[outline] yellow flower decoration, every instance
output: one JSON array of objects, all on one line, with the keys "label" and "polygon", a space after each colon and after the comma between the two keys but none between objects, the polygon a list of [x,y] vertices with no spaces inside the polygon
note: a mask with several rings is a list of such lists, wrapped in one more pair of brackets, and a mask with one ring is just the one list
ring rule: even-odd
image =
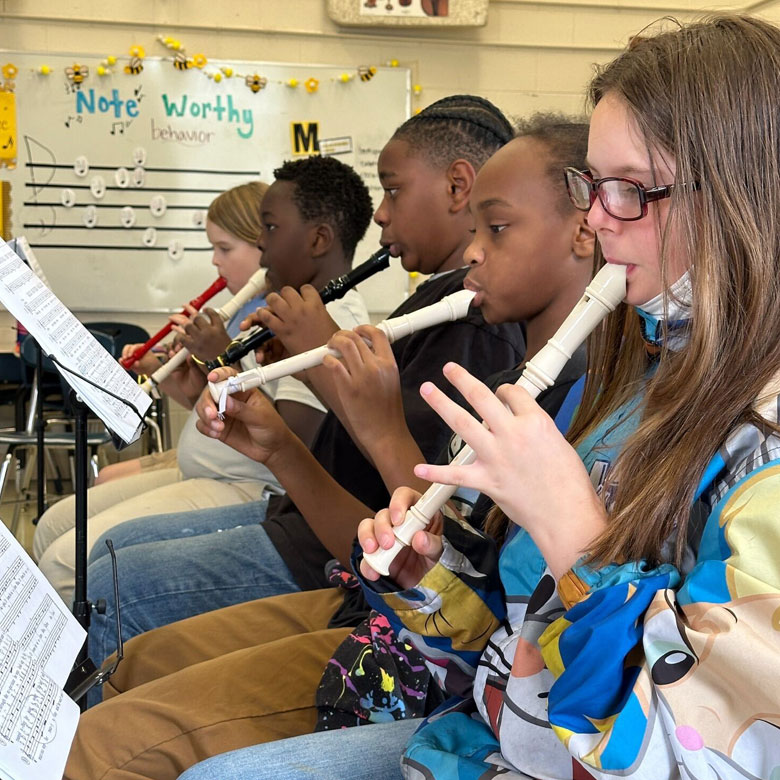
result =
[{"label": "yellow flower decoration", "polygon": [[317,91],[319,86],[319,80],[313,77],[309,77],[304,84],[307,92],[311,94]]},{"label": "yellow flower decoration", "polygon": [[296,88],[299,84],[299,83],[298,79],[292,78],[291,78],[286,82],[287,86],[288,86],[292,88]]},{"label": "yellow flower decoration", "polygon": [[213,78],[216,83],[221,82],[222,78],[222,74],[219,72],[217,72],[213,74]]},{"label": "yellow flower decoration", "polygon": [[391,67],[395,68],[399,67],[399,60],[398,60],[394,58],[389,61],[388,65]]},{"label": "yellow flower decoration", "polygon": [[109,72],[107,68],[103,65],[102,64],[97,66],[97,74],[100,76],[104,76],[108,74]]},{"label": "yellow flower decoration", "polygon": [[352,74],[346,73],[342,73],[339,78],[339,81],[343,83],[347,83],[352,80],[353,76]]},{"label": "yellow flower decoration", "polygon": [[106,58],[107,65],[111,66],[115,65],[117,62],[117,57],[112,55],[111,55]]},{"label": "yellow flower decoration", "polygon": [[228,67],[223,67],[222,66],[221,71],[225,76],[225,77],[230,78],[232,77],[234,72],[232,68]]},{"label": "yellow flower decoration", "polygon": [[41,65],[38,69],[38,72],[42,75],[50,75],[51,73],[51,67],[47,65],[43,64],[45,65]]},{"label": "yellow flower decoration", "polygon": [[202,54],[195,54],[192,58],[193,65],[198,68],[203,68],[207,63],[207,58]]},{"label": "yellow flower decoration", "polygon": [[413,91],[414,95],[419,96],[423,90],[423,89],[422,85],[418,84],[414,84],[412,90],[413,88]]},{"label": "yellow flower decoration", "polygon": [[180,41],[176,39],[172,39],[169,44],[172,49],[177,50],[181,49],[182,45]]},{"label": "yellow flower decoration", "polygon": [[129,53],[131,57],[144,58],[145,56],[145,49],[139,45],[135,45],[130,48]]},{"label": "yellow flower decoration", "polygon": [[5,79],[11,80],[16,77],[18,73],[18,69],[13,63],[9,63],[4,65],[2,69],[2,73]]}]

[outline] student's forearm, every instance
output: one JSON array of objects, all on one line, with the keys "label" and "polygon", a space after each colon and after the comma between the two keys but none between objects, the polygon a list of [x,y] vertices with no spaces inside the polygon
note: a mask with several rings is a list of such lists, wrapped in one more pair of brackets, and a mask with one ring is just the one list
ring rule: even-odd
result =
[{"label": "student's forearm", "polygon": [[390,494],[399,487],[407,486],[424,493],[431,483],[415,476],[413,472],[414,467],[418,464],[426,462],[425,457],[406,426],[402,430],[398,430],[381,439],[370,442],[366,442],[368,455],[380,474],[387,489]]},{"label": "student's forearm", "polygon": [[327,473],[301,441],[291,434],[287,443],[276,451],[266,462],[324,547],[345,565],[349,564],[354,536],[361,520],[374,514],[372,510],[345,490]]}]

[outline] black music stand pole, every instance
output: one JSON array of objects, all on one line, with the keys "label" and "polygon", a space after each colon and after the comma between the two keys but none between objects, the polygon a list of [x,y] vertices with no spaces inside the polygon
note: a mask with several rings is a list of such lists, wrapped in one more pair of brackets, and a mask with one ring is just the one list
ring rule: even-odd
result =
[{"label": "black music stand pole", "polygon": [[[91,606],[87,598],[87,498],[88,476],[88,451],[87,428],[88,408],[75,392],[71,390],[71,402],[74,413],[75,427],[75,579],[73,614],[86,631],[89,627]],[[76,666],[86,662],[89,656],[88,639],[87,638],[76,660]],[[81,705],[83,711],[86,701],[82,700]]]},{"label": "black music stand pole", "polygon": [[37,524],[46,508],[45,503],[45,483],[44,440],[43,393],[43,357],[40,345],[36,341],[36,416],[37,492],[37,511],[34,524]]}]

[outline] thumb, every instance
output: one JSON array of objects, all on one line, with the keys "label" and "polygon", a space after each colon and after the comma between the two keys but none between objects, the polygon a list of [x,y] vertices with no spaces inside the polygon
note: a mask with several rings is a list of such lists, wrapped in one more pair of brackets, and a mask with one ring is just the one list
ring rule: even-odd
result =
[{"label": "thumb", "polygon": [[412,549],[420,555],[434,562],[438,561],[442,554],[443,550],[442,536],[423,531],[418,531],[412,538]]}]

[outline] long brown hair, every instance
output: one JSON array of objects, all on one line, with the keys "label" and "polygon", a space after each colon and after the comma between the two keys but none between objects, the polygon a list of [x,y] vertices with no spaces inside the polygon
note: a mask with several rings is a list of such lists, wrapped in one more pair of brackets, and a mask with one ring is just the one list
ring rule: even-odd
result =
[{"label": "long brown hair", "polygon": [[[614,497],[607,530],[596,540],[590,552],[592,561],[661,560],[663,544],[676,533],[675,561],[681,560],[692,501],[704,468],[732,429],[746,421],[767,425],[750,407],[780,365],[780,30],[765,21],[741,15],[719,15],[657,35],[644,34],[614,61],[597,72],[590,86],[589,97],[594,106],[608,93],[624,100],[649,149],[674,157],[677,183],[699,181],[700,191],[675,187],[662,239],[661,264],[663,280],[670,250],[668,236],[675,235],[675,252],[684,252],[689,261],[693,296],[689,344],[679,352],[663,349],[657,371],[646,383],[638,429],[627,441],[609,475],[606,493]],[[636,394],[646,379],[647,363],[635,311],[621,306],[594,335],[589,344],[589,369],[583,401],[568,437],[576,445],[602,420]]]},{"label": "long brown hair", "polygon": [[210,205],[207,214],[207,218],[223,230],[237,238],[253,245],[258,244],[262,231],[261,206],[263,198],[270,185],[258,180],[234,187],[220,194]]}]

